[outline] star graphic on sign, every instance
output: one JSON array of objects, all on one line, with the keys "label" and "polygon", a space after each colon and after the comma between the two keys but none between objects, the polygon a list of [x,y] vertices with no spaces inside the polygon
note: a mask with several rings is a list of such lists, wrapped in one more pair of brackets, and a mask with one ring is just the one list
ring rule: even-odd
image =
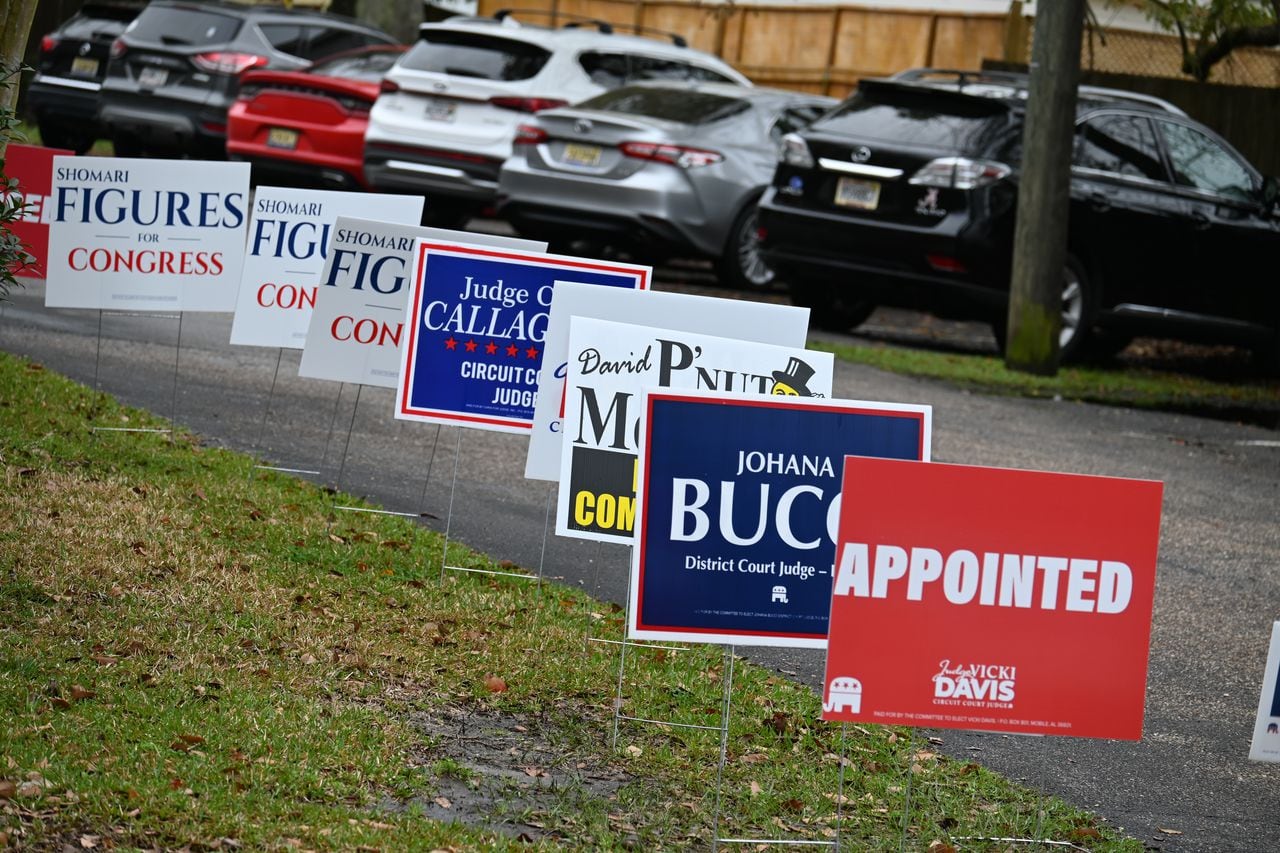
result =
[{"label": "star graphic on sign", "polygon": [[468,340],[465,345],[466,352],[475,352],[477,345],[474,340]]},{"label": "star graphic on sign", "polygon": [[498,347],[492,340],[486,345],[485,350],[488,355],[493,355],[497,353]]},{"label": "star graphic on sign", "polygon": [[532,359],[538,358],[539,350],[530,346],[525,352],[527,358]]},{"label": "star graphic on sign", "polygon": [[506,349],[506,354],[511,357],[515,357],[518,353],[518,348],[514,344],[510,344]]},{"label": "star graphic on sign", "polygon": [[456,350],[457,342],[452,336],[444,341],[445,345],[448,350]]}]

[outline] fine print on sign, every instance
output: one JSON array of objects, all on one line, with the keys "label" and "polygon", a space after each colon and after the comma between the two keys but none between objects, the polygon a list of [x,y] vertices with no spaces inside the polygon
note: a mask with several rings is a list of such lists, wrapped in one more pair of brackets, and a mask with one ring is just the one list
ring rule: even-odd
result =
[{"label": "fine print on sign", "polygon": [[837,525],[841,510],[841,465],[848,453],[912,460],[929,460],[931,409],[926,406],[784,397],[650,391],[645,394],[642,411],[636,545],[633,550],[628,637],[639,638],[818,648],[826,647]]},{"label": "fine print on sign", "polygon": [[656,388],[823,398],[831,396],[834,356],[826,353],[575,316],[571,322],[556,533],[564,536],[625,544],[633,542],[637,453],[641,400],[645,388]]},{"label": "fine print on sign", "polygon": [[259,186],[254,196],[250,216],[248,241],[230,340],[231,344],[292,348],[303,348],[324,267],[337,213],[414,226],[420,219],[424,199],[418,196],[299,189]]},{"label": "fine print on sign", "polygon": [[803,349],[808,333],[809,308],[664,292],[623,290],[562,282],[555,287],[543,350],[543,366],[540,373],[525,473],[527,478],[558,482],[561,473],[562,423],[570,321],[574,317],[585,317],[664,328],[673,332],[688,332]]},{"label": "fine print on sign", "polygon": [[531,427],[550,306],[559,282],[573,281],[594,286],[642,290],[648,288],[652,272],[649,267],[579,258],[438,243],[421,239],[417,245],[405,320],[406,333],[397,388],[396,418],[526,434]]},{"label": "fine print on sign", "polygon": [[824,696],[824,719],[1096,738],[1140,739],[1141,735],[1162,494],[1160,482],[1018,470],[850,457],[845,462]]},{"label": "fine print on sign", "polygon": [[1280,762],[1280,621],[1273,624],[1256,721],[1249,756],[1254,761]]},{"label": "fine print on sign", "polygon": [[45,306],[134,311],[233,311],[240,277],[248,212],[250,164],[241,162],[212,162],[55,156],[51,195],[45,202],[52,205]]},{"label": "fine print on sign", "polygon": [[[24,248],[34,259],[31,263],[12,271],[19,278],[43,279],[46,275],[49,226],[53,208],[50,200],[53,160],[55,156],[74,155],[73,151],[10,143],[5,150],[4,171],[9,178],[18,182],[16,195],[24,205],[20,218],[8,226],[22,243]],[[0,192],[8,199],[7,191],[0,187]]]},{"label": "fine print on sign", "polygon": [[546,243],[494,235],[406,225],[340,216],[335,221],[299,367],[299,376],[395,389],[400,365],[400,348],[408,289],[406,283],[416,240],[422,238],[444,243],[489,246],[533,252],[545,252]]}]

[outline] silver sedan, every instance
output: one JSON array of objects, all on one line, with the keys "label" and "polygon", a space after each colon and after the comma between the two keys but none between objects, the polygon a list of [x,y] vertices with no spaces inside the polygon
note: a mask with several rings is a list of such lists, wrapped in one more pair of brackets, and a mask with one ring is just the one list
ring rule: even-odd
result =
[{"label": "silver sedan", "polygon": [[807,125],[836,103],[834,99],[803,93],[709,83],[642,83],[606,92],[573,106],[543,112],[517,130],[513,155],[503,165],[499,181],[499,213],[525,235],[549,241],[554,249],[582,240],[607,244],[648,256],[693,255],[713,258],[722,283],[741,288],[763,288],[771,283],[774,275],[758,253],[755,204],[774,173],[780,138]]}]

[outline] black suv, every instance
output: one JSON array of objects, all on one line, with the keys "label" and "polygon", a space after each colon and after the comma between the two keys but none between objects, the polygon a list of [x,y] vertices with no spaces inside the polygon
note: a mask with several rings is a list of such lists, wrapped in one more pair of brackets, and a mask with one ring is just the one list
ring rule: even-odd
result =
[{"label": "black suv", "polygon": [[146,152],[224,158],[227,110],[235,100],[238,74],[250,68],[298,69],[317,59],[354,48],[395,43],[386,33],[348,18],[316,12],[272,7],[154,0],[111,47],[111,59],[102,88],[99,118],[112,140],[118,156],[131,156]]},{"label": "black suv", "polygon": [[55,30],[42,38],[36,72],[29,86],[24,104],[38,126],[43,144],[50,147],[70,149],[80,153],[87,152],[99,135],[96,123],[101,83],[106,73],[110,47],[146,5],[142,0],[119,2],[90,2]]},{"label": "black suv", "polygon": [[[919,308],[940,315],[988,320],[1002,342],[1006,316],[1027,87],[1027,76],[918,69],[887,79],[864,80],[848,100],[807,129],[785,137],[772,187],[761,200],[759,218],[765,258],[789,283],[794,301],[813,308],[815,325],[843,330],[861,323],[877,304]],[[1274,355],[1280,336],[1280,215],[1275,178],[1264,178],[1224,140],[1168,103],[1140,94],[1081,86],[1078,95],[1060,345],[1063,360],[1115,352],[1138,333],[1242,343]]]}]

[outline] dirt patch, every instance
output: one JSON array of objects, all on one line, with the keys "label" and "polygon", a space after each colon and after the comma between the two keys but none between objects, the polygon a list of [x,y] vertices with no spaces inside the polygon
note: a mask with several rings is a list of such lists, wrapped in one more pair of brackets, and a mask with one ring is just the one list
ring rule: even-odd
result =
[{"label": "dirt patch", "polygon": [[[585,729],[580,716],[561,720],[553,713],[539,716],[512,714],[482,708],[455,706],[437,712],[413,714],[409,720],[429,742],[414,758],[431,776],[431,792],[407,801],[383,802],[382,807],[392,812],[416,806],[429,819],[460,823],[531,840],[556,837],[548,828],[557,814],[571,813],[588,800],[611,800],[630,777],[584,740],[577,742],[565,732]],[[597,731],[605,732],[603,721]]]}]

